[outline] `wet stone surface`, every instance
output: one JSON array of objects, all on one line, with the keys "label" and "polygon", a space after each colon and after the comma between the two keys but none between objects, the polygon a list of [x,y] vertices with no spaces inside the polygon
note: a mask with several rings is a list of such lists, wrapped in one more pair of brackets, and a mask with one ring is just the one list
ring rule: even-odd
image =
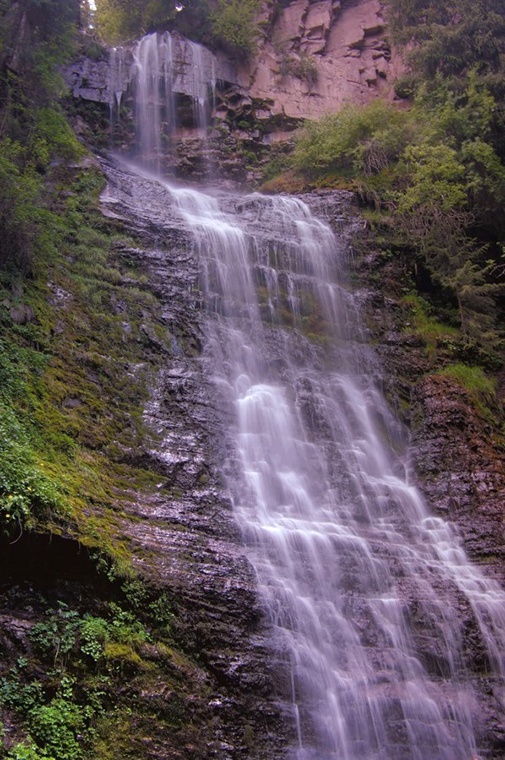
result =
[{"label": "wet stone surface", "polygon": [[[171,199],[148,178],[139,180],[108,166],[109,185],[103,196],[104,212],[129,227],[143,245],[122,251],[142,265],[150,286],[163,300],[163,321],[173,339],[164,346],[152,339],[153,350],[166,352],[166,366],[157,376],[145,414],[152,438],[143,451],[132,451],[130,455],[160,474],[157,494],[134,501],[123,529],[130,539],[137,566],[148,576],[172,590],[177,601],[177,615],[185,635],[214,687],[207,707],[216,722],[209,757],[282,758],[293,739],[293,723],[278,700],[288,697],[290,688],[281,641],[278,656],[258,598],[256,582],[232,509],[228,486],[237,475],[232,441],[234,421],[229,408],[216,390],[208,344],[224,329],[217,318],[210,333],[203,317],[199,266],[184,222],[178,214],[166,215]],[[413,436],[410,457],[433,510],[458,523],[468,552],[481,563],[498,552],[500,468],[485,462],[493,448],[484,424],[465,401],[462,392],[423,375],[430,367],[419,339],[404,334],[395,322],[395,298],[384,299],[359,265],[361,304],[373,312],[382,365],[362,347],[360,371],[372,374],[392,400],[409,398],[409,418]],[[410,635],[420,661],[446,705],[459,698],[445,678],[460,666],[450,661],[440,619],[454,630],[451,609],[462,623],[456,647],[466,678],[475,681],[478,703],[469,707],[484,758],[499,757],[502,745],[499,713],[475,616],[454,582],[437,575],[430,579],[429,554],[417,556],[421,576],[416,578],[402,553],[388,544],[388,536],[409,536],[410,526],[387,487],[380,499],[386,528],[382,537],[365,506],[352,516],[378,558],[389,567],[390,578],[377,578],[378,587],[396,590],[398,610],[411,627]],[[408,758],[399,686],[392,677],[396,653],[371,611],[367,561],[345,551],[343,540],[336,589],[376,675],[375,690],[387,716],[389,757]],[[311,367],[324,368],[331,361],[316,342],[309,350],[304,335],[289,334],[290,360],[281,355],[281,334],[272,329],[263,346],[264,357],[275,377],[289,378],[291,361],[303,367],[293,389],[310,431],[323,441],[329,480],[351,499],[356,498],[355,483],[342,483],[337,432],[325,406],[325,388],[312,378]],[[302,198],[338,230],[356,231],[355,223],[348,225],[348,197],[324,192]],[[222,206],[240,210],[244,224],[254,230],[262,210],[254,201],[228,197]],[[379,405],[377,425],[387,427],[399,451],[406,448],[407,436]],[[302,718],[302,730],[309,743],[314,729],[306,716]],[[493,560],[484,570],[498,577],[504,564]],[[360,751],[360,737],[348,736],[356,758]],[[480,442],[468,448],[469,429]],[[235,305],[235,317],[240,319],[245,305]],[[357,336],[358,347],[366,338],[367,329]],[[435,521],[426,531],[441,530]],[[254,746],[243,739],[252,732]],[[268,261],[258,264],[258,272],[268,266]],[[469,461],[468,449],[479,454]],[[347,651],[342,639],[342,663]]]},{"label": "wet stone surface", "polygon": [[270,635],[257,593],[255,575],[245,555],[240,531],[234,518],[230,496],[224,484],[222,472],[227,455],[227,426],[229,413],[215,390],[204,351],[205,327],[202,320],[199,265],[184,223],[167,211],[169,205],[150,180],[131,179],[109,166],[107,187],[102,200],[105,215],[119,219],[143,244],[137,248],[125,247],[121,254],[140,266],[148,279],[148,285],[162,300],[162,320],[172,339],[170,345],[154,345],[154,350],[164,352],[167,362],[154,381],[144,417],[150,434],[143,451],[130,451],[131,459],[159,474],[158,493],[151,495],[141,494],[129,504],[121,527],[130,540],[134,562],[142,574],[170,592],[179,628],[177,635],[185,641],[185,650],[193,652],[211,687],[211,696],[201,720],[210,741],[201,757],[230,758],[284,758],[293,728],[281,702],[268,641]]}]

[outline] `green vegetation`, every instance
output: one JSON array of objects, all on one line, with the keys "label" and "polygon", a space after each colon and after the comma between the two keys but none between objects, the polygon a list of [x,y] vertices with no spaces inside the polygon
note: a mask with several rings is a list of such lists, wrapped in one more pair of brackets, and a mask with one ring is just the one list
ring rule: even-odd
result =
[{"label": "green vegetation", "polygon": [[[125,252],[138,246],[115,221],[104,219],[97,206],[104,179],[70,129],[58,101],[63,90],[57,67],[71,54],[79,5],[77,0],[21,0],[0,5],[0,552],[11,551],[29,536],[62,537],[79,545],[99,579],[89,587],[63,579],[51,599],[21,580],[5,603],[8,610],[18,607],[27,630],[13,660],[0,663],[0,756],[4,760],[123,760],[142,756],[145,737],[183,736],[188,747],[197,746],[211,686],[196,667],[175,649],[193,622],[181,623],[170,596],[137,576],[132,563],[132,547],[125,535],[128,501],[141,489],[148,499],[160,477],[132,463],[128,453],[140,449],[145,438],[142,414],[150,381],[169,351],[169,337],[158,302]],[[496,326],[505,223],[499,212],[505,196],[505,184],[500,34],[489,35],[484,64],[471,57],[473,46],[485,44],[478,32],[449,70],[445,51],[434,71],[430,16],[416,55],[410,77],[401,86],[414,95],[410,112],[377,102],[365,109],[350,107],[301,133],[294,159],[297,172],[311,182],[355,188],[393,242],[391,256],[399,251],[429,272],[430,286],[446,297],[468,345],[483,341],[498,351],[501,337]],[[116,42],[168,24],[182,32],[250,54],[259,33],[258,2],[188,0],[180,13],[170,1],[128,3],[124,0],[100,0],[96,21],[104,37]],[[430,356],[455,339],[454,328],[442,325],[429,305],[415,295],[403,299],[411,330],[423,339]],[[495,387],[480,367],[462,365],[448,350],[442,373],[461,384],[478,404],[491,405]],[[325,343],[325,323],[308,293],[302,299],[299,328],[315,343]],[[315,70],[309,58],[288,62],[289,73],[310,82]],[[408,41],[419,26],[406,27],[400,2],[395,15],[395,35]],[[291,325],[294,318],[281,297],[280,319]],[[445,46],[451,28],[461,37],[459,24],[438,31]],[[283,168],[289,159],[279,148],[277,166]],[[481,28],[489,31],[490,14]]]},{"label": "green vegetation", "polygon": [[232,52],[248,55],[254,51],[261,30],[257,18],[260,8],[260,0],[186,0],[180,3],[173,0],[139,0],[133,4],[127,0],[97,0],[97,9],[94,20],[98,32],[102,39],[111,45],[140,37],[144,34],[158,30],[173,29],[190,38],[213,47],[222,46]]},{"label": "green vegetation", "polygon": [[503,80],[501,57],[505,51],[505,6],[502,0],[450,0],[442,5],[434,0],[388,0],[389,15],[394,41],[398,44],[414,43],[410,52],[411,70],[409,78],[411,92],[439,76],[457,87],[458,79],[474,67],[478,67],[480,76],[485,78],[487,84],[492,84],[498,88]]},{"label": "green vegetation", "polygon": [[411,139],[412,127],[410,115],[405,112],[398,111],[384,101],[377,101],[365,108],[352,105],[346,106],[338,113],[324,117],[321,121],[308,123],[299,135],[295,148],[293,163],[295,168],[311,179],[326,175],[356,177],[371,177],[387,169],[393,161],[397,161]]},{"label": "green vegetation", "polygon": [[[142,0],[132,3],[127,0],[99,0],[94,18],[94,22],[101,38],[109,44],[115,44],[139,37],[148,32],[172,24],[177,15],[176,3],[169,0],[165,2],[153,2],[149,0]],[[193,3],[195,12],[200,3]]]},{"label": "green vegetation", "polygon": [[[463,388],[473,405],[497,432],[500,428],[503,435],[503,425],[497,401],[497,392],[498,384],[496,379],[492,377],[481,366],[456,362],[445,366],[435,374],[440,377],[447,378]],[[502,441],[502,436],[498,438]]]},{"label": "green vegetation", "polygon": [[[60,104],[62,85],[57,69],[71,50],[79,4],[70,0],[22,0],[15,4],[0,3],[0,556],[14,558],[4,581],[1,612],[22,620],[22,642],[16,638],[0,665],[0,757],[4,760],[69,760],[141,757],[143,732],[158,737],[165,731],[184,731],[190,742],[193,729],[185,725],[184,701],[188,692],[197,698],[206,688],[197,668],[175,650],[172,599],[133,571],[131,542],[124,536],[129,501],[138,490],[150,495],[160,476],[132,464],[127,454],[146,438],[142,416],[150,380],[166,357],[170,341],[156,297],[145,289],[145,276],[138,272],[127,253],[138,246],[116,222],[105,219],[97,206],[104,177],[69,128]],[[52,586],[24,576],[24,552],[46,539],[48,556],[55,556],[57,541],[76,546],[76,556],[87,556],[89,580],[72,581],[72,566]],[[155,693],[160,682],[175,693],[161,720],[158,706],[142,695]]]},{"label": "green vegetation", "polygon": [[212,32],[216,40],[231,50],[251,54],[254,50],[260,30],[256,20],[260,7],[260,0],[218,0],[216,8],[211,14]]},{"label": "green vegetation", "polygon": [[2,417],[0,424],[0,531],[11,538],[25,528],[32,528],[40,521],[47,520],[50,514],[58,511],[63,503],[62,494],[57,481],[45,474],[43,462],[38,461],[36,447],[32,444],[28,430],[16,416],[10,404],[6,403],[0,405]]},{"label": "green vegetation", "polygon": [[426,345],[428,356],[434,358],[439,347],[446,344],[459,336],[459,331],[455,328],[441,322],[432,315],[433,310],[427,301],[417,295],[409,294],[402,299],[403,303],[408,308],[409,316],[409,320],[405,325],[406,329],[413,332],[423,340]]},{"label": "green vegetation", "polygon": [[[141,328],[148,312],[153,313],[153,329],[163,341],[163,329],[156,323],[157,301],[141,288],[140,276],[129,266],[122,263],[115,251],[127,241],[112,231],[98,229],[104,220],[94,206],[103,179],[94,168],[66,170],[55,166],[50,179],[65,195],[50,198],[51,208],[38,206],[46,225],[36,228],[28,277],[24,263],[10,258],[0,278],[0,374],[3,381],[0,396],[2,439],[0,446],[0,533],[16,538],[24,529],[64,523],[73,527],[87,544],[101,547],[126,574],[128,553],[106,525],[115,525],[114,506],[118,485],[133,475],[147,486],[155,477],[124,466],[122,452],[139,441],[143,434],[142,411],[150,368],[128,371],[141,360],[147,338]],[[122,311],[114,306],[119,302],[129,305],[129,332],[125,335]]]},{"label": "green vegetation", "polygon": [[482,368],[478,366],[471,366],[461,363],[457,363],[446,366],[439,374],[443,376],[453,378],[462,386],[467,390],[469,394],[475,398],[479,404],[489,404],[494,402],[496,395],[496,381],[486,375]]},{"label": "green vegetation", "polygon": [[[0,538],[15,540],[26,530],[73,531],[85,543],[107,554],[120,573],[131,573],[129,554],[117,533],[116,497],[119,483],[126,483],[137,471],[124,465],[122,452],[142,437],[142,412],[149,369],[129,370],[140,362],[147,339],[140,326],[150,312],[153,330],[163,343],[163,328],[157,323],[157,300],[142,289],[139,275],[121,259],[120,248],[129,244],[99,213],[96,202],[104,180],[98,170],[84,160],[86,153],[71,131],[57,100],[62,85],[54,67],[67,57],[73,35],[72,4],[57,0],[46,3],[49,21],[55,13],[54,28],[39,17],[38,3],[26,0],[2,17],[1,36],[19,24],[30,52],[22,44],[13,51],[4,43],[0,83],[3,104],[0,113],[0,352]],[[125,334],[119,302],[131,306],[129,332]],[[149,473],[137,473],[144,486],[153,480]],[[17,70],[13,71],[12,56],[16,56]]]},{"label": "green vegetation", "polygon": [[168,601],[164,593],[157,594],[143,586],[142,597],[144,606],[141,611],[137,604],[139,591],[131,593],[130,585],[123,584],[123,605],[113,602],[98,602],[97,609],[99,614],[81,613],[61,602],[53,609],[46,600],[31,600],[40,607],[41,620],[31,627],[29,633],[32,649],[29,657],[19,657],[16,664],[0,679],[0,710],[18,723],[24,737],[7,749],[0,748],[0,756],[6,760],[40,758],[58,760],[80,760],[87,757],[103,757],[108,755],[108,743],[105,739],[106,731],[115,726],[120,715],[126,716],[132,710],[126,703],[119,708],[116,691],[127,673],[131,684],[145,685],[160,677],[160,659],[170,666],[162,676],[167,684],[175,684],[173,662],[190,672],[192,666],[170,649],[171,632],[167,622]]},{"label": "green vegetation", "polygon": [[505,168],[500,141],[494,138],[499,133],[499,104],[473,68],[459,81],[459,94],[442,78],[419,87],[409,111],[378,101],[366,107],[346,106],[338,113],[306,126],[299,135],[293,158],[294,168],[312,183],[345,187],[357,191],[364,203],[381,212],[379,225],[390,227],[389,234],[398,249],[410,249],[413,260],[417,259],[430,274],[433,286],[451,295],[457,305],[460,327],[469,342],[477,342],[499,352],[503,339],[498,328],[499,300],[502,284],[505,226],[500,210],[505,199]]},{"label": "green vegetation", "polygon": [[375,244],[383,248],[382,268],[395,256],[401,269],[409,274],[402,291],[400,309],[406,319],[405,329],[424,341],[429,362],[447,365],[443,373],[463,385],[480,408],[494,397],[494,384],[486,373],[503,366],[503,296],[505,265],[505,221],[502,211],[505,198],[505,8],[503,0],[455,0],[442,4],[432,0],[387,0],[392,41],[403,49],[410,68],[396,86],[397,95],[406,100],[402,105],[377,101],[365,107],[349,105],[315,123],[307,123],[297,136],[288,172],[268,184],[272,189],[299,186],[340,187],[358,192]]}]

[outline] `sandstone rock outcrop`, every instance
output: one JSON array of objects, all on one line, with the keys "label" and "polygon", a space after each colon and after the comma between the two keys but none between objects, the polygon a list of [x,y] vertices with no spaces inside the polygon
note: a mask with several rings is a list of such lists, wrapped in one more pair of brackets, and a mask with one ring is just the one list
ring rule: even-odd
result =
[{"label": "sandstone rock outcrop", "polygon": [[402,70],[401,58],[387,40],[383,3],[378,0],[337,1],[333,0],[296,0],[280,11],[277,17],[271,20],[271,30],[253,62],[239,69],[239,82],[255,98],[268,98],[272,100],[272,113],[283,113],[290,117],[303,119],[319,117],[323,114],[336,111],[344,102],[365,103],[378,96],[394,99],[393,82]]}]

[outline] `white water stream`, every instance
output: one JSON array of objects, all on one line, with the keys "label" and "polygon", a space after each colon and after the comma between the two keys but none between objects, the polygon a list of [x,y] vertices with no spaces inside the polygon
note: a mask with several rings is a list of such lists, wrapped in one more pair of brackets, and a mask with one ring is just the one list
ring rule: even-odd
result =
[{"label": "white water stream", "polygon": [[[209,112],[213,102],[216,84],[215,57],[201,45],[174,35],[167,31],[162,34],[154,33],[141,38],[133,49],[135,89],[135,113],[139,152],[145,163],[159,169],[159,160],[163,152],[168,150],[169,141],[175,128],[181,125],[177,123],[176,93],[185,93],[192,102],[193,123],[204,135],[209,119]],[[111,72],[115,63],[114,56],[111,61]]]},{"label": "white water stream", "polygon": [[[238,521],[272,628],[274,658],[285,675],[279,696],[290,701],[297,739],[289,754],[297,760],[472,760],[480,756],[473,730],[479,704],[473,681],[487,667],[491,684],[498,685],[504,670],[505,634],[505,593],[467,560],[454,527],[428,511],[417,489],[409,483],[406,434],[388,409],[374,379],[376,364],[361,337],[354,299],[341,282],[345,266],[343,246],[327,224],[315,218],[301,200],[285,197],[212,195],[158,181],[162,194],[141,212],[154,221],[174,212],[189,230],[200,262],[202,299],[207,313],[207,357],[219,392],[232,417],[230,463],[224,463]],[[144,157],[160,154],[161,113],[168,114],[172,105],[160,106],[160,86],[167,102],[174,75],[170,36],[149,36],[139,43],[136,53],[138,72],[137,110]],[[208,76],[198,64],[194,100],[200,103],[208,89]],[[481,664],[472,662],[474,651],[481,651]]]},{"label": "white water stream", "polygon": [[236,514],[273,631],[272,646],[289,676],[291,708],[298,739],[289,756],[302,760],[471,760],[479,756],[473,726],[477,703],[462,627],[473,626],[496,676],[503,672],[505,597],[499,586],[468,561],[453,526],[429,514],[417,489],[409,484],[404,435],[373,382],[373,360],[361,341],[352,296],[338,282],[344,265],[341,246],[329,226],[313,217],[305,204],[294,198],[254,195],[238,198],[211,195],[162,183],[174,209],[190,230],[201,262],[203,296],[208,314],[208,347],[217,387],[234,415],[231,483]]}]

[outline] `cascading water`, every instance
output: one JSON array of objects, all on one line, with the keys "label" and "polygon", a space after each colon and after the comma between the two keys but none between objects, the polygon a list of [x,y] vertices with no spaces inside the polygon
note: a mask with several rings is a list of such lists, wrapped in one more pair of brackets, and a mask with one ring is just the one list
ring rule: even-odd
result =
[{"label": "cascading water", "polygon": [[473,732],[478,700],[462,627],[479,637],[496,681],[504,674],[505,596],[497,582],[488,579],[468,561],[452,526],[428,512],[417,490],[409,484],[406,439],[373,381],[374,362],[360,335],[353,296],[342,286],[343,248],[327,224],[315,219],[301,200],[281,197],[209,195],[159,182],[142,213],[159,222],[171,207],[191,232],[201,264],[201,288],[208,317],[206,355],[218,389],[231,413],[229,481],[236,514],[273,630],[272,648],[284,669],[297,739],[288,756],[300,760],[472,760],[480,755]]},{"label": "cascading water", "polygon": [[202,46],[174,35],[164,32],[147,35],[138,42],[133,52],[135,77],[135,104],[139,154],[144,162],[159,169],[159,160],[178,124],[175,93],[183,93],[192,101],[193,125],[205,135],[216,86],[216,70],[214,56]]},{"label": "cascading water", "polygon": [[[444,589],[455,584],[471,605],[495,667],[503,671],[499,653],[504,651],[505,598],[500,589],[469,564],[450,525],[428,514],[418,493],[406,480],[406,464],[387,441],[398,440],[398,427],[369,377],[370,362],[362,345],[349,340],[354,328],[352,298],[334,281],[342,262],[334,235],[299,200],[253,196],[240,201],[238,219],[225,218],[209,199],[190,191],[173,193],[194,233],[202,260],[207,305],[214,314],[210,329],[217,383],[237,412],[236,443],[242,484],[234,489],[236,511],[276,634],[276,643],[289,664],[294,712],[298,734],[297,758],[368,760],[374,758],[429,760],[469,760],[476,752],[472,728],[473,691],[465,668],[459,619]],[[436,663],[418,645],[426,631],[415,630],[414,613],[437,641]],[[263,323],[260,313],[266,303],[269,322]]]},{"label": "cascading water", "polygon": [[110,124],[112,130],[115,119],[119,121],[122,97],[123,93],[126,88],[126,82],[125,84],[126,75],[125,48],[121,47],[114,47],[110,50],[109,59],[109,68],[108,85],[110,118]]}]

